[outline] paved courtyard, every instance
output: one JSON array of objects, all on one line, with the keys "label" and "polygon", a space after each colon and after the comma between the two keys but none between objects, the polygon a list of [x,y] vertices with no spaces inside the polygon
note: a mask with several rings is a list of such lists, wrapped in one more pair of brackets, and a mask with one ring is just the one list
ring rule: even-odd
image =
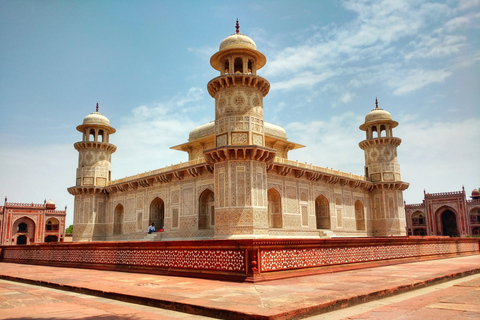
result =
[{"label": "paved courtyard", "polygon": [[[0,319],[205,319],[209,317],[229,319],[292,319],[296,318],[327,319],[480,319],[480,275],[474,274],[480,271],[480,255],[410,263],[256,283],[235,283],[201,279],[70,268],[64,268],[6,263],[0,264]],[[329,313],[333,309],[339,309]]]}]

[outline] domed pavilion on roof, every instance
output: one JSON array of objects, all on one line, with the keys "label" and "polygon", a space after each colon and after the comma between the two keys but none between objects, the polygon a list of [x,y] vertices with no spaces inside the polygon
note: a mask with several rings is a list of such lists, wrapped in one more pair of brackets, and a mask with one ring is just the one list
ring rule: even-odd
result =
[{"label": "domed pavilion on roof", "polygon": [[[361,176],[289,159],[289,151],[305,146],[288,140],[286,131],[280,126],[265,122],[263,117],[264,99],[270,91],[270,82],[257,74],[267,61],[252,39],[240,33],[237,20],[236,33],[224,39],[210,60],[210,65],[220,73],[207,84],[208,92],[214,100],[215,120],[191,130],[187,141],[171,148],[188,153],[189,161],[117,180],[112,180],[111,156],[117,148],[108,141],[115,132],[108,119],[97,111],[87,116],[77,128],[82,134],[82,140],[74,145],[79,154],[76,185],[67,189],[75,198],[74,223],[74,241],[107,240],[151,240],[269,238],[321,238],[347,236],[355,237],[405,235],[405,218],[402,193],[409,185],[401,180],[396,151],[402,140],[393,136],[393,130],[398,124],[387,111],[376,107],[366,117],[360,129],[366,132],[366,139],[359,144],[365,153],[365,175]],[[152,224],[163,231],[147,234],[148,226]]]}]

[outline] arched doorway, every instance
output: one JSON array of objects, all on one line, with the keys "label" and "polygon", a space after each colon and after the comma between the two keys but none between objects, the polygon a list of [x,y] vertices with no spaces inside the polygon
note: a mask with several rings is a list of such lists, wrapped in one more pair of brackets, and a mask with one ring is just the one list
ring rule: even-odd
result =
[{"label": "arched doorway", "polygon": [[358,199],[355,203],[355,211],[356,225],[356,229],[359,230],[365,230],[365,226],[364,209],[363,203],[359,200]]},{"label": "arched doorway", "polygon": [[17,231],[20,232],[28,232],[28,228],[27,224],[22,222],[21,224],[20,222],[17,228]]},{"label": "arched doorway", "polygon": [[58,237],[54,235],[49,235],[45,237],[45,241],[46,243],[53,242],[58,242]]},{"label": "arched doorway", "polygon": [[199,210],[198,225],[198,229],[208,229],[213,227],[215,223],[214,210],[214,194],[211,190],[207,189],[200,194],[199,203]]},{"label": "arched doorway", "polygon": [[267,191],[268,203],[269,228],[282,228],[282,224],[281,203],[281,197],[278,191],[273,188],[272,188]]},{"label": "arched doorway", "polygon": [[459,236],[457,227],[456,216],[454,212],[450,210],[446,210],[441,214],[441,218],[443,235],[446,236],[455,237]]},{"label": "arched doorway", "polygon": [[27,244],[27,237],[24,235],[19,235],[18,237],[17,235],[16,244],[19,245],[23,245]]},{"label": "arched doorway", "polygon": [[124,209],[122,205],[120,204],[118,204],[115,209],[114,212],[114,228],[113,233],[116,234],[122,234],[123,232],[123,225],[124,213]]},{"label": "arched doorway", "polygon": [[316,222],[317,229],[330,229],[331,227],[330,220],[330,216],[329,203],[325,196],[321,195],[316,198],[315,202],[315,206]]},{"label": "arched doorway", "polygon": [[150,206],[149,225],[154,222],[155,230],[158,231],[163,228],[164,228],[164,224],[165,208],[164,201],[158,197],[157,197],[151,202]]},{"label": "arched doorway", "polygon": [[45,231],[58,231],[59,229],[59,222],[58,220],[54,218],[51,218],[47,220],[45,227]]},{"label": "arched doorway", "polygon": [[35,240],[35,234],[36,226],[33,220],[29,218],[24,216],[16,220],[13,225],[14,236],[16,236],[15,243],[20,244],[29,244],[31,240],[33,244]]}]

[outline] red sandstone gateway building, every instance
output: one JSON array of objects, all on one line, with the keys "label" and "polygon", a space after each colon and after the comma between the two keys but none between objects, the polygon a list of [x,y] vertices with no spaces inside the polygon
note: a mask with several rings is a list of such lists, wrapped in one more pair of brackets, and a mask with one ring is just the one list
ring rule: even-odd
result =
[{"label": "red sandstone gateway building", "polygon": [[49,242],[63,242],[64,238],[66,210],[62,211],[56,210],[56,206],[52,200],[46,201],[42,204],[26,203],[14,203],[8,202],[6,197],[4,206],[0,206],[0,245],[14,245],[31,244]]},{"label": "red sandstone gateway building", "polygon": [[440,235],[458,237],[464,237],[470,235],[480,235],[480,191],[474,188],[468,201],[464,188],[461,191],[438,193],[425,193],[423,202],[420,204],[409,204],[405,205],[408,235]]}]

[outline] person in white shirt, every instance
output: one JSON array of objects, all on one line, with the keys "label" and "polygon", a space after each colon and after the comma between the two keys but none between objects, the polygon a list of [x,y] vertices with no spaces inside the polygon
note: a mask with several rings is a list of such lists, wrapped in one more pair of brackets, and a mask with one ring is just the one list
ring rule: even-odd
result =
[{"label": "person in white shirt", "polygon": [[150,233],[155,232],[155,227],[153,222],[149,227],[148,230],[148,234],[152,234]]}]

